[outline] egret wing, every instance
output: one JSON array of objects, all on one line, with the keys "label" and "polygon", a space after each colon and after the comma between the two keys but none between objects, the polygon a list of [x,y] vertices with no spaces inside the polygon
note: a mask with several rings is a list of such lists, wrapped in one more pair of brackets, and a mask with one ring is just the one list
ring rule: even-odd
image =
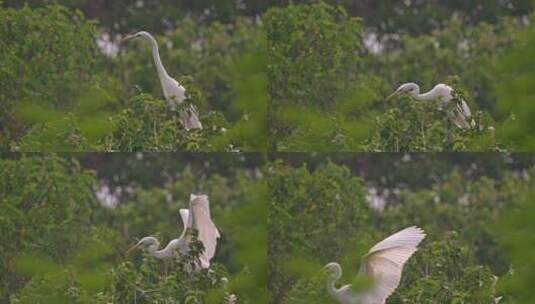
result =
[{"label": "egret wing", "polygon": [[471,111],[468,105],[465,100],[461,100],[461,108],[463,115],[467,118],[471,117]]},{"label": "egret wing", "polygon": [[471,112],[467,104],[464,100],[458,100],[455,105],[455,107],[452,111],[450,117],[451,119],[457,127],[465,129],[469,129],[471,126],[468,120],[471,116]]},{"label": "egret wing", "polygon": [[426,237],[425,232],[421,229],[415,226],[413,226],[402,230],[390,236],[373,246],[370,250],[367,255],[368,256],[372,254],[377,251],[398,247],[417,247],[420,242]]},{"label": "egret wing", "polygon": [[191,215],[189,210],[187,209],[181,209],[179,210],[181,219],[183,224],[183,229],[182,233],[180,237],[181,239],[185,235],[187,228],[190,228],[192,224],[192,220],[190,217]]},{"label": "egret wing", "polygon": [[365,303],[383,303],[392,294],[399,284],[401,278],[403,267],[407,260],[416,252],[418,244],[425,238],[425,233],[420,228],[414,227],[410,227],[392,235],[375,245],[363,258],[361,266],[360,273],[367,275],[374,280],[374,287],[362,296],[366,299]]},{"label": "egret wing", "polygon": [[219,232],[212,220],[210,214],[208,197],[205,195],[194,195],[192,194],[190,198],[190,211],[192,215],[192,228],[195,228],[198,232],[198,238],[203,244],[204,248],[204,252],[200,255],[201,265],[204,268],[208,268],[211,260],[215,254],[217,244],[217,240],[220,236]]}]

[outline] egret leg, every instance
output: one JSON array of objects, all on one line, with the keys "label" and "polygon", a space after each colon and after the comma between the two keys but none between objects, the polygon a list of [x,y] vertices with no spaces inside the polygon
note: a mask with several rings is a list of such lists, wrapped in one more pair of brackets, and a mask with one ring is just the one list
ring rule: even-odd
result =
[{"label": "egret leg", "polygon": [[426,136],[424,127],[424,123],[422,119],[420,122],[420,129],[421,129],[420,131],[422,135],[423,145],[424,150],[427,150]]},{"label": "egret leg", "polygon": [[443,119],[444,131],[444,137],[443,141],[445,145],[447,141],[447,118],[445,118]]},{"label": "egret leg", "polygon": [[169,263],[170,262],[166,259],[164,259],[163,262],[163,271],[162,271],[164,276],[166,277],[168,273]]},{"label": "egret leg", "polygon": [[444,121],[445,136],[444,140],[445,146],[448,146],[449,148],[450,142],[450,133],[449,122],[449,118],[445,116]]},{"label": "egret leg", "polygon": [[168,262],[168,269],[167,269],[168,271],[174,269],[175,264],[175,260],[174,259],[170,259]]}]

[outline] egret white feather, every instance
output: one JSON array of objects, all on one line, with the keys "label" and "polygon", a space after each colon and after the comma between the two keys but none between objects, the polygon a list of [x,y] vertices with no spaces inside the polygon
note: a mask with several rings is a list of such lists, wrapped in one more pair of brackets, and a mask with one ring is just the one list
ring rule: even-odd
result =
[{"label": "egret white feather", "polygon": [[[170,108],[174,109],[186,99],[186,91],[184,87],[177,82],[174,78],[170,77],[162,63],[157,42],[155,38],[149,33],[145,31],[140,31],[134,34],[128,35],[121,40],[124,41],[138,37],[142,37],[151,42],[153,59],[156,67],[158,76],[160,81],[164,96]],[[197,129],[202,129],[202,125],[198,117],[197,110],[191,105],[180,111],[181,122],[186,130]]]},{"label": "egret white feather", "polygon": [[203,268],[208,268],[216,250],[217,240],[220,236],[219,232],[211,218],[208,197],[205,195],[197,195],[191,194],[190,199],[190,208],[192,216],[192,223],[198,232],[198,238],[203,244],[204,250],[200,257]]},{"label": "egret white feather", "polygon": [[203,244],[204,250],[199,257],[202,268],[209,268],[211,259],[214,257],[217,246],[217,239],[221,237],[217,228],[211,218],[209,207],[208,195],[200,195],[190,194],[189,209],[180,209],[179,211],[183,226],[183,230],[179,238],[171,240],[165,248],[158,250],[160,243],[155,237],[144,237],[135,245],[130,248],[127,252],[139,247],[146,247],[149,253],[153,256],[159,259],[170,259],[185,253],[188,251],[191,240],[186,234],[187,229],[190,228],[197,230],[198,234],[198,240]]},{"label": "egret white feather", "polygon": [[451,100],[457,101],[457,103],[452,110],[448,112],[448,117],[457,127],[465,129],[471,128],[474,123],[471,119],[472,113],[466,101],[460,98],[454,98],[455,92],[453,88],[445,84],[438,84],[429,91],[425,93],[420,93],[420,87],[415,83],[405,83],[400,86],[389,96],[385,100],[389,100],[395,97],[403,94],[407,94],[416,101],[433,101],[438,102],[438,107],[441,109],[447,107]]},{"label": "egret white feather", "polygon": [[390,236],[373,246],[367,254],[362,259],[359,274],[369,277],[373,280],[373,286],[366,290],[359,292],[352,291],[350,285],[345,285],[337,289],[334,284],[342,276],[342,269],[340,265],[336,263],[329,263],[324,267],[330,274],[327,284],[328,291],[334,299],[343,304],[384,304],[386,300],[395,290],[398,286],[401,279],[403,267],[409,258],[417,251],[417,247],[426,235],[422,229],[413,226],[400,231]]}]

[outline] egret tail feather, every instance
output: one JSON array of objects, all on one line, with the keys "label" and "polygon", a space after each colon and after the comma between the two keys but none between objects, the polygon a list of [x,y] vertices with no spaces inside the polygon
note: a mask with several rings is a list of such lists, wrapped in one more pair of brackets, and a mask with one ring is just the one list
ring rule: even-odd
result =
[{"label": "egret tail feather", "polygon": [[194,106],[190,104],[190,106],[185,108],[180,111],[180,116],[181,122],[186,130],[188,131],[193,129],[197,129],[202,130],[202,125],[198,117],[198,113]]}]

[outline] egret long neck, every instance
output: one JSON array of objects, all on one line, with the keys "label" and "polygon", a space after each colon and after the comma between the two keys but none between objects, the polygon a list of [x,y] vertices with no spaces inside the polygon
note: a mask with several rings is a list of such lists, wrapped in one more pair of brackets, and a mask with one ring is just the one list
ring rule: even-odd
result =
[{"label": "egret long neck", "polygon": [[327,289],[330,295],[334,297],[336,297],[338,292],[338,290],[335,285],[336,281],[337,281],[341,278],[342,274],[342,270],[340,266],[338,264],[336,268],[335,266],[335,270],[334,273],[327,278]]},{"label": "egret long neck", "polygon": [[163,259],[169,257],[172,252],[169,244],[164,248],[160,250],[157,249],[160,247],[160,243],[156,240],[156,243],[152,244],[148,249],[150,254],[156,258],[161,259]]},{"label": "egret long neck", "polygon": [[412,97],[416,100],[421,101],[431,101],[436,99],[436,93],[434,89],[425,93],[419,94],[419,92],[418,92]]},{"label": "egret long neck", "polygon": [[158,250],[150,253],[156,258],[161,259],[168,257],[167,251],[163,249],[162,250]]},{"label": "egret long neck", "polygon": [[331,296],[336,297],[338,289],[336,288],[335,284],[338,279],[333,277],[329,277],[326,284],[327,288],[328,291]]},{"label": "egret long neck", "polygon": [[160,245],[159,241],[155,238],[151,238],[150,240],[151,242],[149,246],[147,247],[147,251],[152,255],[156,257],[158,257],[159,253],[158,249],[160,246]]},{"label": "egret long neck", "polygon": [[152,35],[149,35],[148,33],[142,36],[149,40],[152,45],[152,53],[158,74],[160,78],[165,77],[169,77],[161,61],[159,53],[159,48],[157,42]]}]

